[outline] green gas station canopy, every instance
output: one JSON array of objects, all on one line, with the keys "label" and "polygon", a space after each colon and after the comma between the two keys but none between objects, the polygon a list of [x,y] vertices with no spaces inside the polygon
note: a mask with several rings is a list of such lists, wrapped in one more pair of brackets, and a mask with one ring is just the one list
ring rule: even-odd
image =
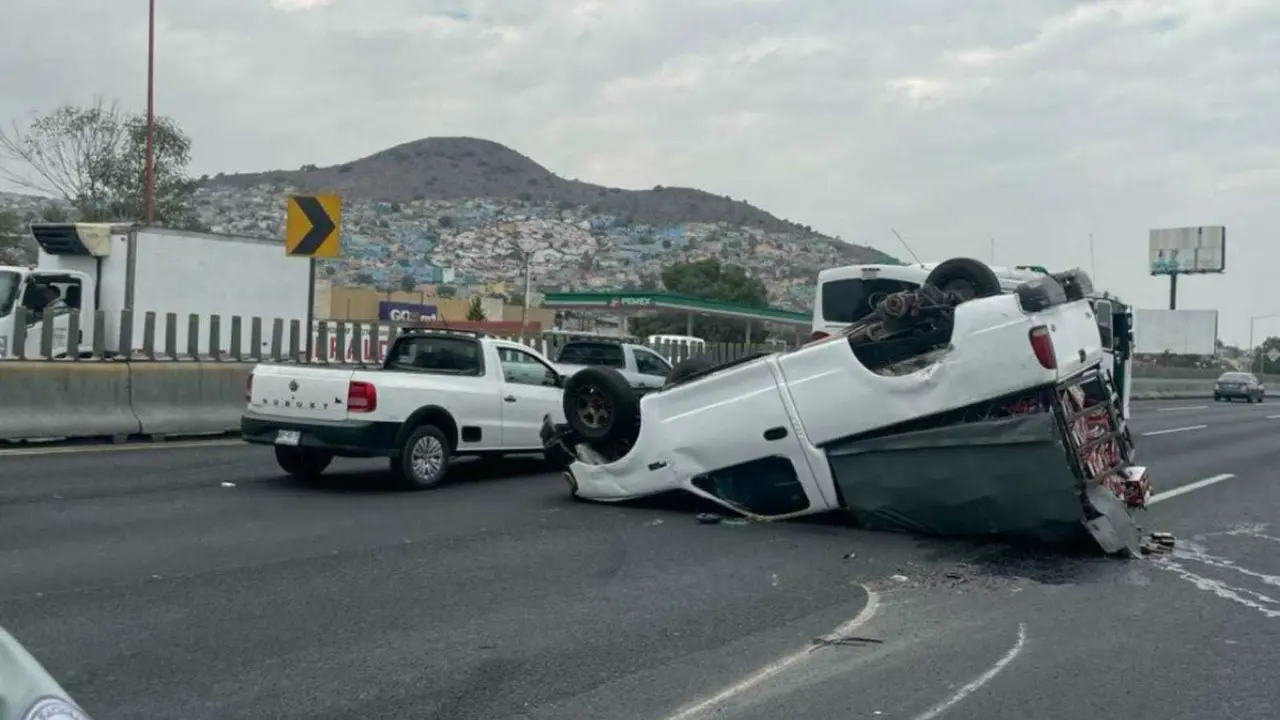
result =
[{"label": "green gas station canopy", "polygon": [[758,308],[730,302],[697,298],[675,294],[634,292],[573,292],[569,293],[549,293],[544,296],[543,306],[550,309],[565,309],[619,313],[647,311],[666,311],[692,313],[708,316],[778,323],[807,327],[811,325],[812,319],[810,314],[771,308]]}]

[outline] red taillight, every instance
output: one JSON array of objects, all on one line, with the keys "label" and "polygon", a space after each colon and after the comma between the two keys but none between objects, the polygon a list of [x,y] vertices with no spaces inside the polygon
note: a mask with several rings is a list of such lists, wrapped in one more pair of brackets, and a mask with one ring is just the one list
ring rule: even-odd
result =
[{"label": "red taillight", "polygon": [[821,331],[814,331],[811,335],[809,341],[814,342],[830,337],[828,333]]},{"label": "red taillight", "polygon": [[252,398],[253,377],[252,373],[247,377],[246,386],[246,403],[251,404]]},{"label": "red taillight", "polygon": [[1056,357],[1050,333],[1046,326],[1037,326],[1029,331],[1029,340],[1034,353],[1041,366],[1046,369],[1056,369]]},{"label": "red taillight", "polygon": [[359,381],[351,381],[349,385],[347,402],[348,412],[357,412],[362,413],[373,412],[377,405],[377,394],[375,386],[370,383]]}]

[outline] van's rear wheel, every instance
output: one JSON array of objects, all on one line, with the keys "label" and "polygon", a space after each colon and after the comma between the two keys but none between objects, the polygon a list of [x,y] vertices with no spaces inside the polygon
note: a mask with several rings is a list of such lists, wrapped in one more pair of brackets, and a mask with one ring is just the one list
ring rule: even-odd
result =
[{"label": "van's rear wheel", "polygon": [[306,448],[283,446],[275,446],[275,456],[279,467],[292,477],[308,482],[317,480],[331,463],[333,459],[333,455],[327,452]]}]

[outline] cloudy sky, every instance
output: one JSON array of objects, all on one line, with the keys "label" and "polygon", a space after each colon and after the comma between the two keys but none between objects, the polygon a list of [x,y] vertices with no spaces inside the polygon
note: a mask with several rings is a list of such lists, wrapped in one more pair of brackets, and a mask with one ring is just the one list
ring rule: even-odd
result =
[{"label": "cloudy sky", "polygon": [[[342,162],[428,135],[471,135],[504,142],[564,176],[629,188],[684,184],[739,198],[831,234],[902,254],[889,228],[896,228],[924,260],[971,255],[1000,262],[1093,267],[1099,283],[1144,307],[1166,307],[1168,283],[1148,276],[1147,231],[1152,227],[1227,225],[1227,275],[1185,278],[1180,284],[1179,307],[1220,309],[1225,340],[1244,342],[1251,316],[1280,313],[1280,244],[1273,235],[1280,224],[1280,3],[1275,0],[359,0],[158,0],[157,112],[176,117],[195,139],[195,173],[273,169]],[[0,117],[10,118],[99,95],[140,110],[145,104],[146,0],[5,0],[0,37]],[[1258,334],[1280,334],[1278,318],[1258,321]]]}]

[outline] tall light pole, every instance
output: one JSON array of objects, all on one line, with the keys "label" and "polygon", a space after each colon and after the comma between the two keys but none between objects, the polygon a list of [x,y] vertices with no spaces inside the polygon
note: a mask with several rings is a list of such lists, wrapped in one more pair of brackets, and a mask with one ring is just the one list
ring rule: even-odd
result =
[{"label": "tall light pole", "polygon": [[145,150],[144,220],[147,225],[151,225],[153,221],[153,182],[154,106],[154,74],[155,54],[154,50],[155,30],[155,0],[149,0],[147,79],[147,116]]},{"label": "tall light pole", "polygon": [[1277,317],[1278,313],[1272,313],[1267,315],[1251,316],[1249,320],[1249,342],[1250,364],[1250,370],[1255,371],[1254,366],[1258,365],[1257,371],[1261,371],[1260,363],[1255,362],[1257,354],[1255,349],[1254,340],[1254,325],[1255,321]]},{"label": "tall light pole", "polygon": [[552,250],[556,252],[564,259],[580,257],[585,251],[577,253],[568,253],[561,250],[546,241],[541,241],[537,247],[529,248],[522,244],[516,236],[516,233],[512,232],[506,238],[508,244],[522,263],[524,290],[521,317],[520,342],[524,341],[525,337],[528,312],[530,308],[530,298],[532,290],[531,277],[531,268],[533,260],[538,252],[544,250]]}]

